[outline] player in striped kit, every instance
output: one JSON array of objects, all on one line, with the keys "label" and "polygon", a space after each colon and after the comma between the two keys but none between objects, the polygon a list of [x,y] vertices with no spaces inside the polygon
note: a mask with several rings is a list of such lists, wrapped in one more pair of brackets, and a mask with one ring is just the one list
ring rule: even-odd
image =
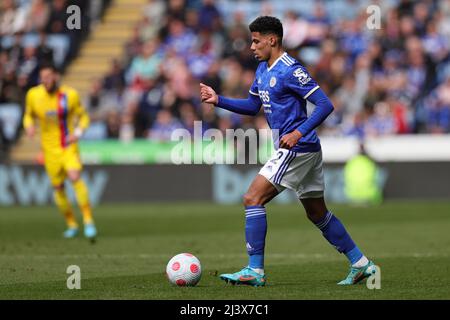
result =
[{"label": "player in striped kit", "polygon": [[66,219],[67,228],[63,234],[64,238],[74,238],[78,233],[78,225],[71,206],[64,189],[64,183],[67,177],[73,185],[77,202],[83,216],[84,230],[85,237],[92,239],[96,238],[97,232],[92,215],[89,199],[88,188],[80,176],[82,169],[78,145],[77,143],[83,132],[89,126],[89,116],[80,101],[79,95],[75,89],[58,83],[59,74],[53,65],[47,64],[40,67],[40,76],[41,84],[30,89],[27,93],[23,123],[27,136],[32,137],[35,133],[35,123],[38,119],[41,133],[41,144],[44,155],[45,168],[54,190],[54,199],[57,206]]}]

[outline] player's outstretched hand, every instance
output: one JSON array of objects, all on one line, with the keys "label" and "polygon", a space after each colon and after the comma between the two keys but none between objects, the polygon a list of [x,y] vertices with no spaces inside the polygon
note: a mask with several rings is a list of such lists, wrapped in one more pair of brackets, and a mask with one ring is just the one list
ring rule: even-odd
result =
[{"label": "player's outstretched hand", "polygon": [[279,146],[280,148],[289,149],[290,149],[296,145],[298,141],[302,136],[302,135],[299,130],[295,130],[285,135],[280,139]]},{"label": "player's outstretched hand", "polygon": [[77,136],[73,134],[69,134],[67,138],[67,144],[77,143],[78,141],[78,136]]},{"label": "player's outstretched hand", "polygon": [[217,105],[218,101],[218,96],[214,90],[210,87],[202,83],[200,83],[200,91],[201,101],[205,103],[209,103],[212,104]]}]

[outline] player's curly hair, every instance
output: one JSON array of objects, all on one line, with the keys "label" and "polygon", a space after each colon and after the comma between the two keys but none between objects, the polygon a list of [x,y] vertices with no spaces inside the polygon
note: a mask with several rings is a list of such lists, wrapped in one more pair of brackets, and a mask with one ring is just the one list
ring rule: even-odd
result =
[{"label": "player's curly hair", "polygon": [[49,69],[53,71],[54,72],[58,73],[59,71],[59,70],[56,66],[52,61],[44,60],[40,63],[39,68],[39,70]]},{"label": "player's curly hair", "polygon": [[278,18],[270,16],[260,16],[250,23],[249,28],[251,32],[258,32],[264,35],[271,34],[275,34],[279,39],[281,44],[281,41],[283,37],[283,27],[281,22]]}]

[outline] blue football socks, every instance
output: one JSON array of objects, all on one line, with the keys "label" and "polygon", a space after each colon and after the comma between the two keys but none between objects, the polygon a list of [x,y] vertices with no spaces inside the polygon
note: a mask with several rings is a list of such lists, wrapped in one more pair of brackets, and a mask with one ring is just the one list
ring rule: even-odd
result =
[{"label": "blue football socks", "polygon": [[362,252],[360,250],[353,241],[343,225],[338,218],[336,218],[329,210],[325,216],[322,220],[316,223],[316,226],[321,230],[323,235],[328,241],[332,245],[341,253],[345,254],[352,265],[358,262],[363,256]]},{"label": "blue football socks", "polygon": [[264,269],[264,255],[265,241],[267,230],[267,223],[265,207],[263,206],[247,206],[245,209],[246,218],[245,231],[247,252],[249,256],[249,267],[253,269]]}]

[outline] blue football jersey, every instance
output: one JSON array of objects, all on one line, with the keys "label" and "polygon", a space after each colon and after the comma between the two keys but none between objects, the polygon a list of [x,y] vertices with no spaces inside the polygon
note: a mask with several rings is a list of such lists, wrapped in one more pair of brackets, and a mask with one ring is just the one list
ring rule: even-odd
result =
[{"label": "blue football jersey", "polygon": [[[306,100],[319,86],[300,63],[286,53],[283,53],[269,68],[266,61],[259,63],[255,76],[255,79],[249,91],[250,94],[259,96],[269,125],[272,130],[278,130],[278,136],[274,133],[274,145],[277,150],[279,146],[279,138],[286,134],[296,130],[307,118]],[[292,151],[299,152],[316,152],[320,150],[320,141],[315,131],[313,130],[309,133],[300,139],[296,146],[292,147]]]}]

